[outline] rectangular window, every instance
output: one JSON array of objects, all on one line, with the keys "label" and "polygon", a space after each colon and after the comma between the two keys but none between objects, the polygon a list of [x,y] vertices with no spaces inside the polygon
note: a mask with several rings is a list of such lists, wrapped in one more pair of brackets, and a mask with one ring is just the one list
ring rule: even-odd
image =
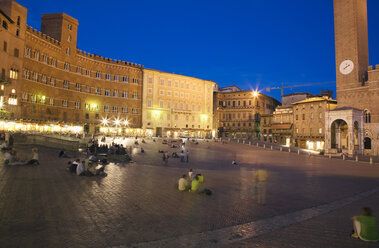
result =
[{"label": "rectangular window", "polygon": [[319,128],[319,134],[322,134],[322,128]]},{"label": "rectangular window", "polygon": [[152,101],[150,100],[147,101],[147,106],[150,107],[152,107]]},{"label": "rectangular window", "polygon": [[82,68],[81,67],[77,67],[76,70],[76,71],[78,74],[82,74]]},{"label": "rectangular window", "polygon": [[114,81],[119,82],[120,80],[120,76],[118,75],[114,75]]},{"label": "rectangular window", "polygon": [[171,91],[167,91],[167,96],[171,96]]},{"label": "rectangular window", "polygon": [[33,80],[38,82],[39,74],[35,72],[33,72]]},{"label": "rectangular window", "polygon": [[136,92],[135,91],[132,95],[133,100],[134,99],[138,99],[138,93]]},{"label": "rectangular window", "polygon": [[4,41],[3,46],[3,51],[6,52],[7,52],[7,43],[8,42]]},{"label": "rectangular window", "polygon": [[50,98],[49,103],[52,107],[54,104],[54,99],[52,98]]},{"label": "rectangular window", "polygon": [[104,112],[109,112],[109,106],[108,105],[104,105]]},{"label": "rectangular window", "polygon": [[123,82],[127,82],[128,84],[129,81],[129,77],[127,76],[123,76],[122,80]]},{"label": "rectangular window", "polygon": [[126,107],[122,107],[122,113],[128,113],[128,108]]},{"label": "rectangular window", "polygon": [[49,57],[45,55],[42,55],[43,62],[46,64],[50,63],[49,62]]},{"label": "rectangular window", "polygon": [[15,48],[14,49],[14,57],[19,57],[19,49]]},{"label": "rectangular window", "polygon": [[171,87],[171,80],[168,80],[167,82],[167,86]]},{"label": "rectangular window", "polygon": [[148,88],[148,94],[152,94],[152,88]]},{"label": "rectangular window", "polygon": [[91,71],[90,70],[86,70],[86,76],[90,76],[89,77],[91,76]]},{"label": "rectangular window", "polygon": [[302,120],[305,120],[305,114],[302,115]]},{"label": "rectangular window", "polygon": [[81,91],[81,84],[77,83],[76,84],[76,89],[77,91]]},{"label": "rectangular window", "polygon": [[113,93],[113,97],[118,97],[119,95],[119,94],[118,90],[114,90]]},{"label": "rectangular window", "polygon": [[164,95],[164,90],[160,90],[160,95]]},{"label": "rectangular window", "polygon": [[100,72],[96,72],[96,76],[95,74],[96,78],[102,79],[101,78],[101,73]]},{"label": "rectangular window", "polygon": [[25,49],[25,57],[26,57],[30,58],[31,56],[31,49],[27,47]]},{"label": "rectangular window", "polygon": [[139,79],[133,78],[133,82],[134,84],[138,84],[139,83]]},{"label": "rectangular window", "polygon": [[91,87],[90,86],[86,86],[86,91],[87,93],[91,93]]},{"label": "rectangular window", "polygon": [[170,109],[171,107],[171,102],[167,102],[167,108]]},{"label": "rectangular window", "polygon": [[151,84],[152,84],[153,80],[150,76],[148,79],[148,83]]},{"label": "rectangular window", "polygon": [[47,84],[47,76],[46,75],[42,75],[42,79],[41,82],[45,84]]},{"label": "rectangular window", "polygon": [[50,81],[51,86],[55,87],[56,85],[56,79],[52,77],[51,76]]},{"label": "rectangular window", "polygon": [[75,109],[80,109],[80,102],[75,102]]},{"label": "rectangular window", "polygon": [[134,108],[132,108],[132,113],[134,114],[138,114],[138,109]]},{"label": "rectangular window", "polygon": [[104,95],[106,96],[110,96],[110,90],[107,90],[106,88]]},{"label": "rectangular window", "polygon": [[110,80],[111,79],[111,75],[110,74],[106,74],[105,77],[106,80]]},{"label": "rectangular window", "polygon": [[69,71],[70,71],[70,64],[69,63],[65,63],[64,66],[64,70]]},{"label": "rectangular window", "polygon": [[69,89],[69,81],[65,80],[63,82],[63,88]]},{"label": "rectangular window", "polygon": [[123,98],[127,98],[128,96],[128,95],[127,91],[123,91],[122,96]]},{"label": "rectangular window", "polygon": [[118,106],[113,106],[113,113],[118,113]]},{"label": "rectangular window", "polygon": [[101,95],[101,88],[96,88],[96,92],[95,90],[96,94]]},{"label": "rectangular window", "polygon": [[54,58],[52,58],[51,61],[51,65],[55,67],[57,67],[57,60]]},{"label": "rectangular window", "polygon": [[160,85],[163,86],[164,84],[164,80],[162,78],[160,81]]},{"label": "rectangular window", "polygon": [[160,104],[160,108],[163,108],[164,107],[164,103],[161,99]]},{"label": "rectangular window", "polygon": [[13,79],[18,79],[18,70],[12,68],[11,70],[10,68],[10,78]]},{"label": "rectangular window", "polygon": [[63,100],[62,103],[63,108],[64,107],[68,107],[68,101],[67,100]]}]

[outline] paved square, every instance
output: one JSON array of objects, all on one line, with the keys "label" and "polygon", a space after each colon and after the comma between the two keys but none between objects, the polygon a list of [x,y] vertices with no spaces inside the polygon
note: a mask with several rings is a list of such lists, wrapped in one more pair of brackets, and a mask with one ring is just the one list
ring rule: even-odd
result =
[{"label": "paved square", "polygon": [[[68,159],[59,159],[56,150],[40,147],[41,165],[36,167],[0,165],[0,247],[175,247],[234,246],[251,247],[377,247],[350,238],[351,227],[350,216],[359,213],[360,207],[367,205],[373,208],[374,213],[379,214],[379,168],[365,163],[356,163],[333,159],[313,157],[263,149],[241,144],[225,144],[201,141],[198,146],[190,142],[187,147],[190,152],[190,163],[182,163],[177,159],[170,158],[168,165],[164,165],[159,150],[177,150],[151,140],[144,144],[145,154],[138,153],[133,156],[136,163],[126,164],[111,164],[106,167],[107,177],[101,178],[79,177],[64,170]],[[199,195],[177,191],[174,186],[180,176],[190,168],[203,174],[205,181],[203,186],[214,191],[212,196]],[[257,205],[254,188],[255,184],[255,173],[260,164],[268,171],[267,205]],[[18,147],[24,157],[31,147]],[[230,164],[233,159],[237,160],[238,166]]]}]

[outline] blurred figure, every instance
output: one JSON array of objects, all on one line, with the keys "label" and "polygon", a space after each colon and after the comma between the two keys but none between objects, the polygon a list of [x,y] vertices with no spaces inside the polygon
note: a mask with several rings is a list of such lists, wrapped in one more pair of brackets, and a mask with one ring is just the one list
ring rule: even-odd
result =
[{"label": "blurred figure", "polygon": [[263,168],[265,167],[261,165],[259,169],[256,171],[256,175],[255,179],[256,181],[257,199],[257,203],[260,204],[265,205],[266,203],[266,183],[268,175],[267,171]]},{"label": "blurred figure", "polygon": [[372,216],[372,212],[370,208],[366,207],[362,207],[362,215],[353,217],[353,223],[354,231],[352,235],[353,238],[358,238],[364,241],[373,241],[375,242],[379,240],[379,234],[377,224],[376,217]]},{"label": "blurred figure", "polygon": [[178,183],[178,190],[181,191],[185,191],[189,189],[189,185],[187,179],[187,175],[184,174],[179,180]]}]

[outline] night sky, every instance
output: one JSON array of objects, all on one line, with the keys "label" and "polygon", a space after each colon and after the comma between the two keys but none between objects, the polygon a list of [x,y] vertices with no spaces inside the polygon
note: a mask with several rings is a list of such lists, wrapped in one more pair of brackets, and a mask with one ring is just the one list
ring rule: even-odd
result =
[{"label": "night sky", "polygon": [[[221,87],[235,84],[244,89],[257,89],[280,100],[280,89],[266,93],[264,88],[279,86],[283,83],[289,85],[317,82],[326,82],[335,81],[333,0],[269,0],[228,0],[185,1],[111,0],[106,1],[100,0],[85,1],[71,0],[60,1],[38,0],[18,0],[18,2],[28,8],[28,25],[40,30],[40,14],[64,12],[79,20],[78,49],[106,57],[142,64],[146,67],[216,81]],[[379,0],[368,0],[370,64],[379,64],[379,31],[377,26],[379,22]],[[287,89],[284,94],[300,91],[319,93],[321,89],[335,89],[334,83],[315,87]]]}]

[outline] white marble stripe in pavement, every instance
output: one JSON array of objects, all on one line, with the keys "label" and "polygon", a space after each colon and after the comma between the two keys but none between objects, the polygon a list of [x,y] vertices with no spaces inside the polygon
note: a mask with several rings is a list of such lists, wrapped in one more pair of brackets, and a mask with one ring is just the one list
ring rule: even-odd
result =
[{"label": "white marble stripe in pavement", "polygon": [[371,190],[363,192],[353,196],[321,205],[297,211],[290,213],[261,220],[254,221],[247,223],[204,232],[184,235],[175,237],[132,244],[128,245],[115,246],[112,248],[119,248],[134,247],[138,248],[153,247],[205,247],[214,247],[229,244],[260,235],[282,228],[305,221],[318,216],[338,209],[348,205],[356,201],[361,200],[379,191],[379,186]]}]

